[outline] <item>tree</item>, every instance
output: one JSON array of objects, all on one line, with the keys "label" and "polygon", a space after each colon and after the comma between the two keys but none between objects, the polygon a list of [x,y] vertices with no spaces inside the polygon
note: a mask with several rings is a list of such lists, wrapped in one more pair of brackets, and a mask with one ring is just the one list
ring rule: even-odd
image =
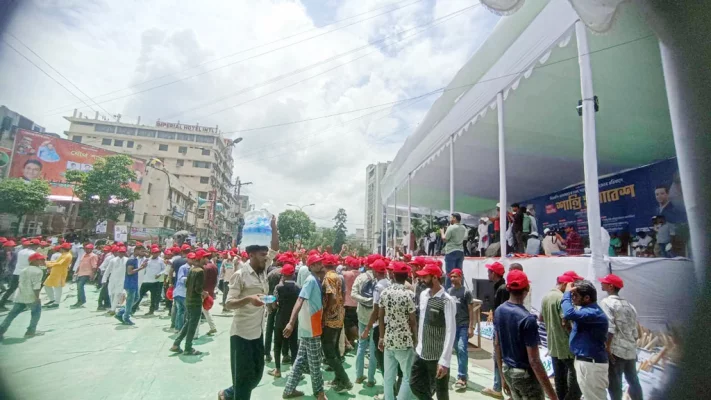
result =
[{"label": "tree", "polygon": [[334,253],[339,253],[341,250],[343,245],[346,241],[347,235],[347,227],[346,229],[347,215],[345,209],[339,208],[336,215],[333,219],[335,221],[334,228],[335,236],[333,244],[333,249]]},{"label": "tree", "polygon": [[4,180],[0,181],[0,202],[3,212],[16,216],[18,220],[16,227],[15,234],[18,235],[20,230],[20,224],[23,216],[42,211],[50,203],[47,199],[50,193],[50,187],[46,180],[36,179],[28,182],[18,178],[9,178]]},{"label": "tree", "polygon": [[279,233],[280,240],[284,243],[291,244],[294,248],[298,241],[307,242],[316,230],[315,224],[306,213],[300,210],[287,210],[279,214],[278,219],[277,226]]},{"label": "tree", "polygon": [[135,192],[128,184],[136,180],[136,173],[132,170],[133,160],[125,155],[116,155],[100,159],[95,162],[92,170],[86,171],[71,170],[66,172],[66,179],[68,183],[74,184],[74,193],[82,202],[79,211],[79,215],[88,221],[88,226],[93,227],[96,223],[111,220],[116,220],[123,214],[131,214],[131,204],[140,198],[140,194]]},{"label": "tree", "polygon": [[425,230],[426,228],[424,224],[421,219],[412,217],[411,222],[411,233],[415,238],[416,247],[418,242],[419,244],[419,239],[423,237],[425,234]]}]

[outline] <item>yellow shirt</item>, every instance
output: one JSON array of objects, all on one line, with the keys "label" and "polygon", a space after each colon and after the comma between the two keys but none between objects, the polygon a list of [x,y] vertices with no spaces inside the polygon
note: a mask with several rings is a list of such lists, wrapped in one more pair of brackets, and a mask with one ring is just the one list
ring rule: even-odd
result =
[{"label": "yellow shirt", "polygon": [[64,287],[66,282],[67,275],[73,259],[71,251],[63,252],[56,261],[46,261],[45,264],[50,270],[49,276],[45,279],[45,286],[50,287]]}]

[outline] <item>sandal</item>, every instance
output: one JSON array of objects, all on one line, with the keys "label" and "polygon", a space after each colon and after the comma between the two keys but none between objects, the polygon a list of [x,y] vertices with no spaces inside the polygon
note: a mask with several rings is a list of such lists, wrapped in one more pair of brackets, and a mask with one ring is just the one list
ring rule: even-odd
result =
[{"label": "sandal", "polygon": [[275,369],[268,371],[268,375],[272,376],[276,378],[280,378],[281,377],[281,373]]},{"label": "sandal", "polygon": [[197,356],[202,354],[203,353],[195,349],[191,349],[186,351],[185,352],[184,350],[183,355],[192,356]]},{"label": "sandal", "polygon": [[180,347],[176,346],[173,346],[168,350],[174,353],[182,353],[183,351]]}]

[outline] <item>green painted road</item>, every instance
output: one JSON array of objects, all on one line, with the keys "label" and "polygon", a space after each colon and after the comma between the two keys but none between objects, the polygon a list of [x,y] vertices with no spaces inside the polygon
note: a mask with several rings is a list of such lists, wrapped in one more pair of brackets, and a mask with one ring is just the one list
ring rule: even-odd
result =
[{"label": "green painted road", "polygon": [[[28,310],[17,317],[0,344],[0,372],[5,383],[19,399],[87,400],[150,399],[170,400],[195,399],[215,399],[217,392],[230,384],[229,344],[229,330],[233,316],[220,313],[221,308],[218,304],[212,311],[219,332],[210,338],[204,334],[209,330],[206,323],[201,324],[194,346],[205,354],[197,357],[176,355],[168,351],[176,335],[169,331],[170,320],[166,311],[161,310],[154,316],[142,316],[148,311],[145,299],[134,319],[136,326],[126,326],[104,313],[95,311],[98,295],[94,286],[87,286],[87,307],[72,310],[68,306],[76,301],[76,290],[73,284],[66,287],[63,301],[60,308],[52,310],[43,309],[38,329],[44,335],[29,339],[23,338],[30,316]],[[489,399],[477,392],[492,382],[492,373],[486,368],[472,364],[491,365],[489,352],[473,349],[470,353],[470,388],[465,392],[450,392],[451,399]],[[269,362],[259,386],[253,393],[253,400],[280,399],[291,365],[286,365],[282,371],[283,378],[275,379],[265,373],[275,366]],[[350,393],[337,394],[329,390],[326,394],[330,399],[371,398],[382,391],[382,376],[376,374],[377,384],[373,389],[356,384]],[[344,364],[351,379],[355,379],[355,357],[349,353]],[[312,398],[310,380],[307,374],[298,388]],[[333,380],[333,373],[323,371],[324,381]],[[456,356],[452,355],[452,371],[456,371]],[[0,314],[2,321],[7,312]]]}]

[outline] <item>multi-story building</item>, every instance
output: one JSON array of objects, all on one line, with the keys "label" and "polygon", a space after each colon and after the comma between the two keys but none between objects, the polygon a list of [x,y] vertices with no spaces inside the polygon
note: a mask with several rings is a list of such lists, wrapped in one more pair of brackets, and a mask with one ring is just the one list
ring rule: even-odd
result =
[{"label": "multi-story building", "polygon": [[[45,128],[37,124],[29,118],[2,105],[0,108],[0,147],[0,151],[7,155],[13,148],[15,133],[17,129],[22,129],[44,133],[58,137],[59,135],[45,132]],[[0,166],[0,180],[4,177],[4,170]]]},{"label": "multi-story building", "polygon": [[[231,153],[233,141],[223,137],[217,127],[209,127],[157,121],[154,126],[141,125],[140,119],[135,123],[99,119],[98,112],[92,120],[75,112],[72,117],[65,117],[70,123],[70,128],[65,133],[70,140],[125,154],[148,161],[159,159],[163,169],[185,184],[184,190],[173,187],[169,188],[179,197],[196,192],[196,216],[187,215],[187,221],[194,220],[195,232],[199,238],[212,238],[232,236],[234,231],[234,221],[230,216],[236,203],[232,190],[231,178],[234,165]],[[171,225],[179,219],[169,217]],[[164,221],[161,227],[166,227]]]},{"label": "multi-story building", "polygon": [[390,163],[391,162],[368,165],[366,169],[365,225],[365,239],[371,251],[377,251],[379,247],[379,241],[382,228],[383,208],[383,204],[380,193],[380,183]]}]

